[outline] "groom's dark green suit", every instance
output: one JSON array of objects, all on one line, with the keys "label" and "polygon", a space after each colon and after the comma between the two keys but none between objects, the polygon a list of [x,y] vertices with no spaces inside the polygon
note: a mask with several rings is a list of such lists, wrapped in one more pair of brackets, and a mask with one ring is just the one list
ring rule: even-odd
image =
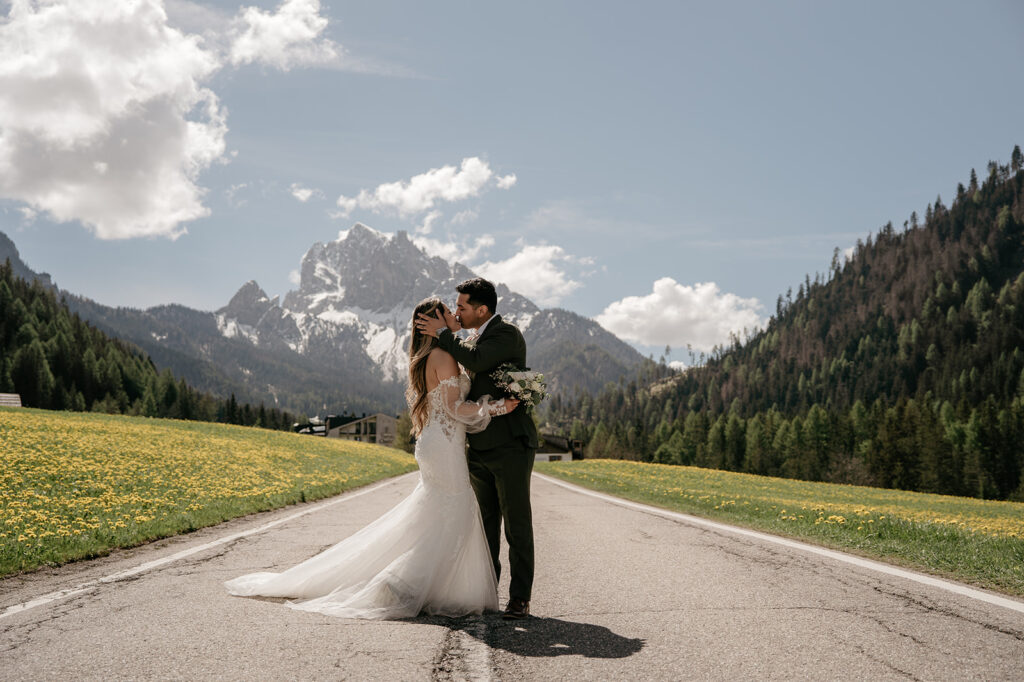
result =
[{"label": "groom's dark green suit", "polygon": [[[530,495],[530,481],[538,440],[536,428],[529,412],[520,406],[509,414],[493,418],[485,431],[468,435],[468,466],[472,485],[480,507],[485,532],[497,575],[500,575],[499,551],[501,525],[504,520],[506,538],[509,545],[510,579],[510,597],[530,601],[534,570],[534,549]],[[509,363],[521,368],[526,368],[526,344],[518,328],[502,321],[500,315],[494,315],[474,344],[461,341],[446,327],[438,335],[439,346],[453,356],[473,376],[467,399],[476,400],[483,396],[502,397],[503,393],[490,375],[500,364]]]}]

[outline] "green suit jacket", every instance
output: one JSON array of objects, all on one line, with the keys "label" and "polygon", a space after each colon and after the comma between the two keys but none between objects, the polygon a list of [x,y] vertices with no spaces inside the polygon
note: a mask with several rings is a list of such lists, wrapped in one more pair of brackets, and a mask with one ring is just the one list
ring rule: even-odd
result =
[{"label": "green suit jacket", "polygon": [[[494,398],[507,397],[506,393],[496,385],[490,375],[500,364],[511,363],[520,368],[526,368],[526,345],[520,330],[513,325],[504,322],[499,315],[495,314],[473,346],[459,339],[447,328],[441,331],[438,338],[439,346],[454,357],[472,376],[471,388],[467,396],[468,400],[477,400],[486,394]],[[485,431],[467,436],[470,447],[478,451],[519,445],[525,449],[535,450],[538,446],[536,427],[529,412],[518,406],[514,411],[506,415],[493,417]]]}]

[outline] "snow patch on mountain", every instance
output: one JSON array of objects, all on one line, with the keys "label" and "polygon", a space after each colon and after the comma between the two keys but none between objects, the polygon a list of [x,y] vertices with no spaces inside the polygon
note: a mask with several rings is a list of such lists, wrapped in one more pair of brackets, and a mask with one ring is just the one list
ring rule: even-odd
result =
[{"label": "snow patch on mountain", "polygon": [[[389,236],[358,222],[351,229],[341,231],[335,241],[314,244],[302,258],[298,288],[280,298],[269,299],[255,281],[247,282],[225,307],[216,312],[217,328],[224,337],[245,339],[257,346],[287,348],[320,363],[353,362],[364,366],[383,382],[405,382],[408,366],[408,346],[411,329],[411,312],[421,300],[436,295],[453,308],[456,296],[455,285],[476,275],[462,264],[429,255],[413,243],[404,230]],[[505,320],[518,326],[540,350],[567,339],[592,338],[628,363],[631,349],[598,328],[595,322],[561,309],[542,310],[529,300],[498,283],[498,311]]]},{"label": "snow patch on mountain", "polygon": [[529,328],[530,324],[535,316],[535,313],[523,313],[516,316],[514,323],[523,333]]},{"label": "snow patch on mountain", "polygon": [[245,338],[254,345],[259,345],[259,337],[254,328],[240,323],[236,319],[228,318],[223,314],[217,313],[215,317],[218,330],[225,338]]},{"label": "snow patch on mountain", "polygon": [[369,356],[381,370],[388,381],[399,381],[403,379],[408,369],[408,359],[405,349],[408,345],[409,339],[408,334],[401,336],[392,328],[371,324],[364,338],[366,342],[366,351]]},{"label": "snow patch on mountain", "polygon": [[332,306],[315,316],[324,321],[340,325],[351,326],[360,324],[360,318],[355,312],[348,310],[337,310]]}]

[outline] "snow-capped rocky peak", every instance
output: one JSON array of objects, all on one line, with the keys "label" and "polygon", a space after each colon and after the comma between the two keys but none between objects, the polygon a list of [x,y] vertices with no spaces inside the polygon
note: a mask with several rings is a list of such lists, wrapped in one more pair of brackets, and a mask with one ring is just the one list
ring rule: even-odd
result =
[{"label": "snow-capped rocky peak", "polygon": [[[299,288],[286,294],[282,304],[268,298],[255,282],[248,282],[217,315],[217,325],[224,337],[243,338],[260,347],[286,347],[319,364],[344,362],[361,365],[384,380],[403,381],[407,370],[411,312],[421,300],[436,295],[452,306],[457,296],[455,285],[476,276],[467,266],[429,255],[415,245],[404,230],[390,236],[358,223],[331,242],[314,244],[302,258]],[[533,302],[497,283],[498,313],[530,337],[549,338],[556,344],[559,331],[551,328],[554,318],[549,311],[541,311]],[[596,323],[566,312],[571,319],[560,319],[558,326],[570,333],[576,326],[596,327]]]},{"label": "snow-capped rocky peak", "polygon": [[334,314],[347,310],[367,311],[376,314],[385,314],[398,309],[409,311],[423,298],[433,295],[442,295],[448,301],[455,299],[454,286],[459,282],[475,275],[465,266],[427,255],[412,242],[404,230],[388,236],[358,222],[333,242],[314,244],[306,253],[301,264],[299,289],[288,294],[284,300],[284,308],[317,316],[333,310]]},{"label": "snow-capped rocky peak", "polygon": [[218,310],[217,314],[222,315],[226,318],[235,319],[241,324],[255,327],[270,308],[278,306],[278,298],[270,299],[267,295],[254,280],[250,280],[238,290],[231,300],[228,305]]}]

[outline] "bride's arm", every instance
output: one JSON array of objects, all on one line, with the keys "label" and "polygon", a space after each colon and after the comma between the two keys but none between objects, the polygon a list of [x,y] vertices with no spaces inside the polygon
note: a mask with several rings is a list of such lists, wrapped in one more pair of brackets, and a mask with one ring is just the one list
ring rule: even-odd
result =
[{"label": "bride's arm", "polygon": [[458,367],[451,355],[443,353],[436,368],[436,375],[439,381],[442,407],[451,418],[464,424],[468,433],[477,433],[483,431],[488,425],[492,417],[505,414],[518,404],[511,400],[507,405],[505,399],[491,400],[489,396],[484,396],[478,401],[462,400],[458,377]]}]

